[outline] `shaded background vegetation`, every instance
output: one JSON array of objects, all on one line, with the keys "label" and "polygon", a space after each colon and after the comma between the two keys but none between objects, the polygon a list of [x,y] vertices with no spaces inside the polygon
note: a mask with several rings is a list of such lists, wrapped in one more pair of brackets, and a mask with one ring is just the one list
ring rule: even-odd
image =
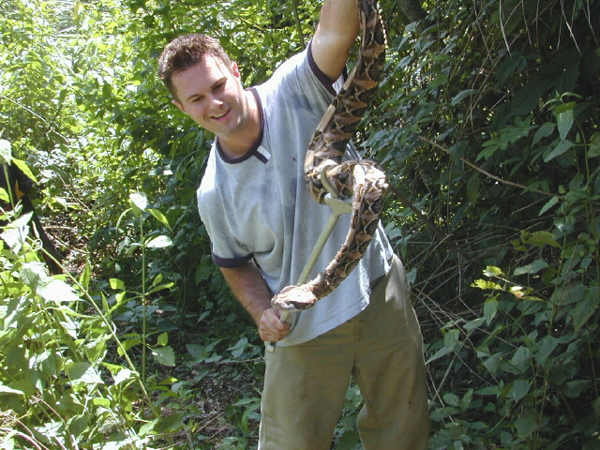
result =
[{"label": "shaded background vegetation", "polygon": [[[39,183],[35,203],[74,277],[47,277],[34,240],[1,250],[0,359],[3,369],[0,379],[0,440],[17,448],[173,447],[190,448],[249,448],[255,443],[262,369],[261,346],[249,318],[232,299],[209,256],[209,242],[195,207],[195,193],[212,138],[175,109],[156,76],[156,59],[167,42],[181,33],[200,31],[216,35],[240,66],[245,85],[263,82],[278,64],[305,46],[317,21],[320,3],[275,0],[216,2],[202,1],[105,0],[92,2],[7,0],[0,5],[0,138],[11,144],[13,157],[26,161]],[[426,341],[433,430],[431,448],[598,448],[600,405],[595,374],[599,364],[598,281],[600,114],[600,2],[596,0],[534,0],[418,2],[383,0],[389,43],[386,75],[375,107],[367,113],[357,140],[365,154],[383,163],[394,187],[387,200],[385,227],[410,272],[414,298]],[[354,449],[358,440],[353,420],[362,399],[353,385],[336,433],[336,447]]]}]

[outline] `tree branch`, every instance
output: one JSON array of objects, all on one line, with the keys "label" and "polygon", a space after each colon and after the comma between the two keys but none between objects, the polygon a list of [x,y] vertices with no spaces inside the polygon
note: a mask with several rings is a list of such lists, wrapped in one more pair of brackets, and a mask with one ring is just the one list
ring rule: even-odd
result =
[{"label": "tree branch", "polygon": [[[547,192],[533,188],[517,183],[512,182],[501,178],[490,173],[462,157],[458,157],[461,161],[477,171],[492,179],[504,184],[520,188],[521,189],[530,191],[538,193],[547,196],[552,197],[556,197],[563,198],[560,195]],[[431,145],[446,152],[446,153],[451,154],[449,149],[429,139],[419,135],[414,135],[423,142]]]}]

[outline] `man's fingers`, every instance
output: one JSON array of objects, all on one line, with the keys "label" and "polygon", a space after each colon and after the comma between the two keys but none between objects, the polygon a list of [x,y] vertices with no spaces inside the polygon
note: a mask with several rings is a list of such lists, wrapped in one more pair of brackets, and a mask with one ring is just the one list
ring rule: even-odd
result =
[{"label": "man's fingers", "polygon": [[259,325],[259,332],[260,336],[263,341],[274,342],[281,340],[289,333],[290,329],[289,324],[283,323],[280,319],[280,313],[272,307],[263,312]]}]

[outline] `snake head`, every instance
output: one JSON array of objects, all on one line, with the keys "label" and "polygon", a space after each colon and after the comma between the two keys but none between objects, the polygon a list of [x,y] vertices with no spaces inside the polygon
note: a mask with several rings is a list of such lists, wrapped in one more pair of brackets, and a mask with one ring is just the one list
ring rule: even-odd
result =
[{"label": "snake head", "polygon": [[312,307],[318,300],[312,292],[304,285],[298,286],[287,286],[278,294],[272,298],[271,305],[275,308],[281,311],[300,311]]}]

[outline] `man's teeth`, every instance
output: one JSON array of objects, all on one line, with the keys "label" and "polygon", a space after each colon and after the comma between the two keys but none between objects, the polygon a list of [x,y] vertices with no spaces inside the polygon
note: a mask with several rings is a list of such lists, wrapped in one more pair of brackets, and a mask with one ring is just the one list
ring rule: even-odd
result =
[{"label": "man's teeth", "polygon": [[227,113],[225,112],[223,113],[222,114],[213,116],[214,119],[218,119],[222,117]]}]

